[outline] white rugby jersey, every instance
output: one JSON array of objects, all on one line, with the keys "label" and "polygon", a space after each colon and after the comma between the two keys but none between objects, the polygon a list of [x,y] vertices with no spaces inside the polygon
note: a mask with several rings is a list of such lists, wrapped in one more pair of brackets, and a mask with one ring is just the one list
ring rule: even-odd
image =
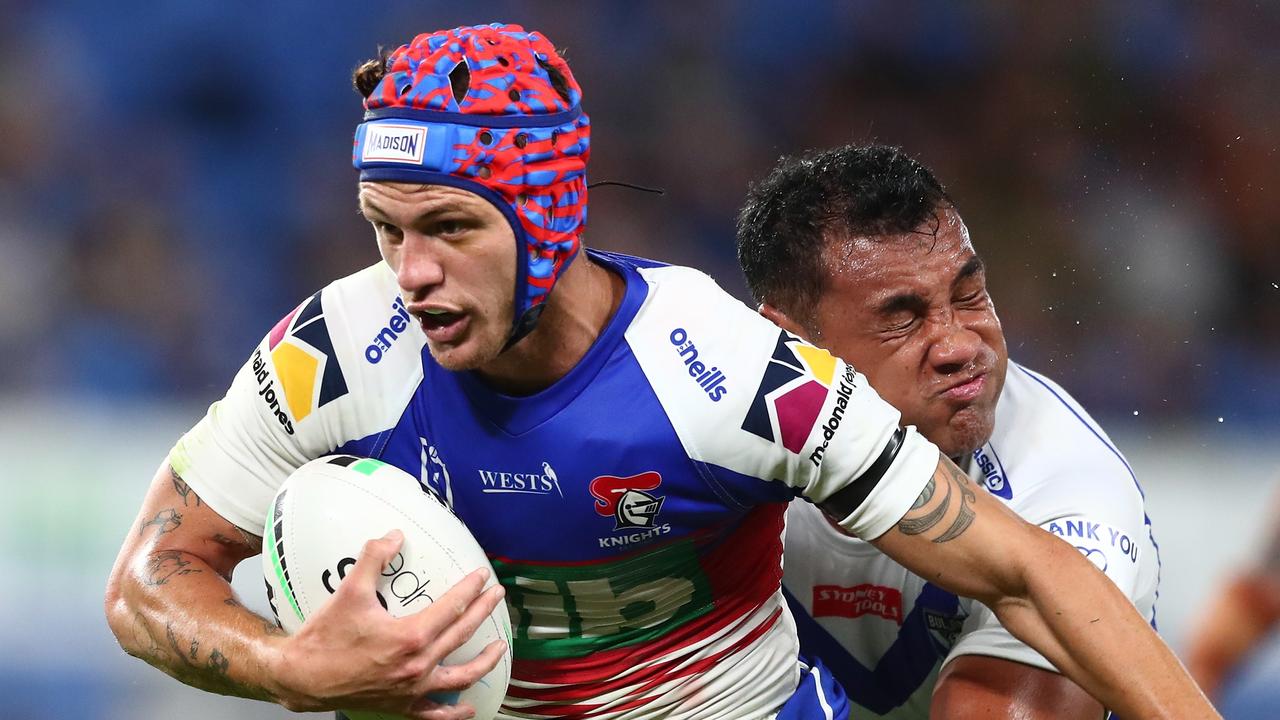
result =
[{"label": "white rugby jersey", "polygon": [[[926,718],[937,673],[946,661],[964,654],[995,656],[1054,671],[1051,663],[1009,634],[983,604],[953,595],[917,577],[865,542],[840,533],[815,508],[794,502],[787,515],[784,585],[797,621],[803,651],[821,658],[856,704],[852,717]],[[1044,377],[1011,362],[997,407],[994,436],[965,463],[968,475],[1024,518],[1071,543],[1115,582],[1153,626],[1160,562],[1141,492],[1131,467],[1100,427],[1061,387]]]},{"label": "white rugby jersey", "polygon": [[489,556],[506,591],[513,629],[513,675],[502,718],[671,718],[741,720],[770,717],[792,696],[800,676],[795,628],[780,591],[783,517],[788,502],[799,495],[820,503],[834,494],[852,508],[842,524],[861,536],[876,537],[898,522],[936,469],[938,450],[915,432],[898,428],[899,417],[850,366],[780,330],[722,291],[702,272],[594,251],[590,257],[625,278],[627,288],[619,309],[581,361],[553,386],[528,397],[502,396],[468,373],[447,372],[435,363],[400,299],[394,274],[382,263],[335,282],[289,313],[254,350],[227,393],[170,453],[175,469],[217,513],[250,532],[261,533],[274,492],[293,469],[314,458],[336,452],[379,458],[415,475],[462,518]]}]

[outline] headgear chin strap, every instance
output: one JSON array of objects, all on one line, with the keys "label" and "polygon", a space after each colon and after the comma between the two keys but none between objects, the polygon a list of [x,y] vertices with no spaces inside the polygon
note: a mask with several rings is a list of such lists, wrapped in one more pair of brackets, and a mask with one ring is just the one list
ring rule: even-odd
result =
[{"label": "headgear chin strap", "polygon": [[[516,280],[513,325],[507,348],[532,331],[556,280],[578,251],[587,213],[585,173],[590,137],[589,119],[581,108],[581,90],[566,65],[542,34],[525,32],[520,26],[494,24],[421,34],[389,56],[386,75],[365,101],[364,121],[356,129],[353,160],[362,181],[397,181],[447,185],[470,191],[488,200],[505,215],[516,237]],[[464,62],[470,79],[464,98],[456,101],[449,76]],[[567,85],[568,102],[555,89],[544,65],[557,69]]]}]

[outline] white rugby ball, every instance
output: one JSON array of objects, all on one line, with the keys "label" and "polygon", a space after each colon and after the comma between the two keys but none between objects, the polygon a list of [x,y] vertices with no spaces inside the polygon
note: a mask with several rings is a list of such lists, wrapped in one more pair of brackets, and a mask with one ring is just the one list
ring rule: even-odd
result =
[{"label": "white rugby ball", "polygon": [[[291,634],[299,630],[308,616],[328,600],[357,559],[364,543],[397,528],[405,534],[401,550],[382,571],[377,590],[379,600],[396,618],[422,611],[471,572],[481,567],[490,567],[489,587],[497,583],[485,554],[463,523],[433,495],[423,490],[415,478],[396,467],[377,460],[339,454],[314,460],[297,469],[277,491],[263,537],[263,567],[269,599],[283,630]],[[510,680],[511,632],[507,606],[502,601],[467,642],[444,659],[442,665],[461,664],[477,656],[492,640],[506,639],[508,651],[492,671],[463,693],[442,693],[437,700],[451,704],[464,701],[472,705],[482,720],[496,716]],[[351,720],[391,720],[394,716],[373,712],[345,712]]]}]

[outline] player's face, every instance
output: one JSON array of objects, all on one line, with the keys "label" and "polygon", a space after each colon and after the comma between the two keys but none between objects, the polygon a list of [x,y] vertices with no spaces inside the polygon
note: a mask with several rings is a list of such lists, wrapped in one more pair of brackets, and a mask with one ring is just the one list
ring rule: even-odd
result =
[{"label": "player's face", "polygon": [[513,296],[515,269],[514,234],[503,213],[477,194],[447,186],[363,181],[359,191],[360,210],[374,227],[381,255],[395,272],[408,311],[416,318],[427,339],[428,350],[442,367],[456,371],[478,369],[496,358],[502,350],[513,322]]},{"label": "player's face", "polygon": [[950,210],[940,213],[936,244],[927,222],[921,232],[883,238],[834,239],[827,243],[823,259],[828,272],[827,286],[818,303],[815,315],[816,342],[849,362],[867,377],[880,395],[902,412],[903,424],[912,424],[952,458],[970,453],[988,440],[993,430],[995,408],[1005,377],[1008,356],[1002,329],[986,287],[984,267],[969,242],[968,232],[958,214]]}]

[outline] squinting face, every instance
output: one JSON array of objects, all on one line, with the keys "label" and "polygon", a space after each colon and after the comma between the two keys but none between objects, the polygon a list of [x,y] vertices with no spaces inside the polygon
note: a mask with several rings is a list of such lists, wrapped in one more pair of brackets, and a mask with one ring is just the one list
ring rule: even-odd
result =
[{"label": "squinting face", "polygon": [[362,181],[359,192],[360,210],[374,227],[381,255],[395,272],[404,302],[426,335],[429,352],[443,368],[456,371],[480,369],[498,356],[507,341],[513,321],[513,291],[515,283],[514,234],[503,213],[475,193],[447,186]]},{"label": "squinting face", "polygon": [[1007,352],[1002,329],[986,287],[984,266],[970,245],[967,228],[954,210],[940,211],[936,244],[931,234],[932,221],[921,228],[924,232],[880,238],[835,239],[827,242],[823,259],[828,275],[810,328],[819,334],[813,340],[863,372],[880,395],[901,411],[903,424],[914,425],[946,454],[955,458],[970,453],[988,440],[994,427],[994,412],[1007,369]]}]

